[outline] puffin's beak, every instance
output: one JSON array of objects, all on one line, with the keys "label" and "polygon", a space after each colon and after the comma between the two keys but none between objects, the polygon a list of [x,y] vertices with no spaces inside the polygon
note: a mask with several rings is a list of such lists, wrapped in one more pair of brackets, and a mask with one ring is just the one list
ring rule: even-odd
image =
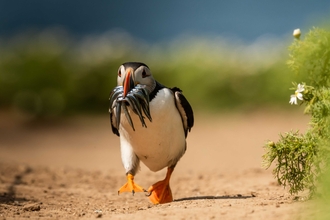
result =
[{"label": "puffin's beak", "polygon": [[127,94],[131,89],[135,88],[134,87],[134,83],[133,79],[131,75],[131,70],[129,70],[126,75],[125,79],[124,80],[124,89],[123,87],[124,91],[123,93],[124,95],[125,98]]}]

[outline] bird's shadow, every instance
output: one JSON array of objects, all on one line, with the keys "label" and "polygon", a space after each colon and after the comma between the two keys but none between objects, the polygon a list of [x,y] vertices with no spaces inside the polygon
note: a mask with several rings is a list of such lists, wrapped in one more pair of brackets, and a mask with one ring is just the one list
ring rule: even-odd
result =
[{"label": "bird's shadow", "polygon": [[247,199],[255,197],[256,196],[246,196],[239,194],[235,195],[231,195],[215,196],[200,196],[188,197],[177,199],[174,200],[174,202],[186,201],[193,200],[209,200],[226,199]]}]

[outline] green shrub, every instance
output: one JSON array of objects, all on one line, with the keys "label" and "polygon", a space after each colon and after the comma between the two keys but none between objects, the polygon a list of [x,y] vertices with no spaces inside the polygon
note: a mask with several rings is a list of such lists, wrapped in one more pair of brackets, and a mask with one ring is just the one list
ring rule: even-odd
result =
[{"label": "green shrub", "polygon": [[315,28],[306,35],[304,40],[296,39],[290,47],[290,57],[288,64],[291,69],[302,83],[298,85],[294,83],[295,94],[291,96],[291,101],[293,105],[296,101],[305,104],[305,113],[311,115],[311,120],[309,128],[305,134],[301,134],[297,131],[295,132],[291,131],[280,136],[280,140],[276,143],[269,141],[265,146],[266,152],[264,156],[264,163],[267,168],[275,161],[275,168],[273,171],[275,177],[281,185],[289,187],[292,194],[307,190],[309,191],[309,196],[314,195],[319,178],[323,172],[327,169],[329,164],[330,138],[330,82],[329,78],[330,74],[330,31]]}]

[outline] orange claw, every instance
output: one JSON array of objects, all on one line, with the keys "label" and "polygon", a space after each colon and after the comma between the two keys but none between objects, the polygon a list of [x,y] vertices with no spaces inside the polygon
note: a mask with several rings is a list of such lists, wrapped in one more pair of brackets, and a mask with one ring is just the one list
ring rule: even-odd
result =
[{"label": "orange claw", "polygon": [[175,168],[168,168],[168,170],[165,179],[154,184],[150,187],[149,186],[148,192],[150,193],[149,197],[150,201],[154,204],[160,204],[172,202],[173,200],[172,194],[169,183],[171,175],[174,169]]},{"label": "orange claw", "polygon": [[127,192],[132,192],[133,196],[135,192],[145,192],[147,191],[140,186],[134,183],[134,176],[130,174],[127,174],[127,183],[124,184],[118,191],[118,196],[120,193]]}]

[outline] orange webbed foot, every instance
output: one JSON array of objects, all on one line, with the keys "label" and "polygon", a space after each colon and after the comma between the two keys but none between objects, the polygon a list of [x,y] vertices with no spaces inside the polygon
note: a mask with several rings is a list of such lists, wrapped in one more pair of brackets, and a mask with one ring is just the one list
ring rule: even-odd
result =
[{"label": "orange webbed foot", "polygon": [[124,184],[118,191],[118,196],[120,193],[127,192],[132,192],[133,196],[135,192],[146,192],[146,190],[142,187],[134,183],[134,176],[130,174],[127,174],[127,183]]},{"label": "orange webbed foot", "polygon": [[150,194],[148,195],[150,200],[153,204],[159,204],[168,203],[173,201],[173,198],[171,190],[169,183],[171,175],[173,171],[173,168],[168,168],[168,170],[165,179],[154,184],[150,187],[149,187],[148,191]]}]

